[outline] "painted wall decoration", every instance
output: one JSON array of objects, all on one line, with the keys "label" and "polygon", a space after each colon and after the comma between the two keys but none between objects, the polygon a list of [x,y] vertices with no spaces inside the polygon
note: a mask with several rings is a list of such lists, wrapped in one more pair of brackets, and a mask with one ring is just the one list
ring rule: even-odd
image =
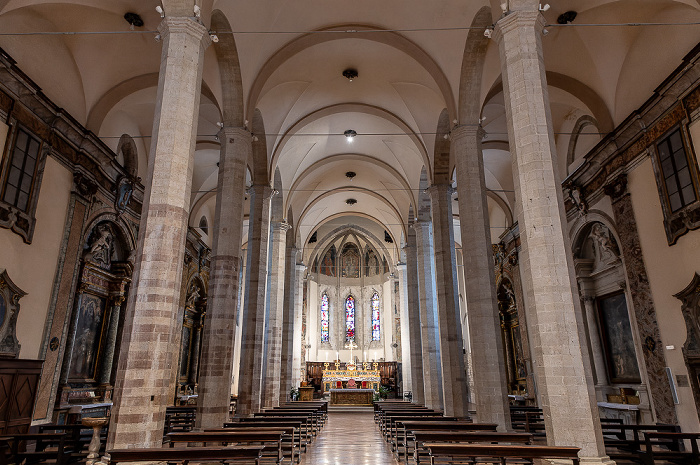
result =
[{"label": "painted wall decoration", "polygon": [[105,305],[104,299],[90,294],[81,294],[76,324],[75,340],[70,365],[69,378],[77,380],[94,380],[99,349]]},{"label": "painted wall decoration", "polygon": [[372,341],[379,341],[381,337],[380,320],[380,314],[379,295],[375,292],[371,298],[372,320]]},{"label": "painted wall decoration", "polygon": [[360,278],[360,254],[356,244],[346,244],[343,248],[340,265],[341,265],[341,277],[348,278]]},{"label": "painted wall decoration", "polygon": [[641,383],[629,317],[626,300],[624,293],[618,293],[597,299],[607,365],[611,383]]},{"label": "painted wall decoration", "polygon": [[346,342],[355,342],[355,300],[353,296],[348,296],[345,302],[346,336]]},{"label": "painted wall decoration", "polygon": [[329,301],[328,296],[325,292],[321,298],[321,342],[329,343]]},{"label": "painted wall decoration", "polygon": [[334,277],[336,276],[336,268],[335,270],[336,262],[336,251],[335,246],[331,246],[331,247],[326,253],[320,265],[320,273],[327,276]]}]

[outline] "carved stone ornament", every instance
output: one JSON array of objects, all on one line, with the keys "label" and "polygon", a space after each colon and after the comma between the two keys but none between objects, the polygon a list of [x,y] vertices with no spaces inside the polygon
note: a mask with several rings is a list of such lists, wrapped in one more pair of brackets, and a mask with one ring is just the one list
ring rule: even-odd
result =
[{"label": "carved stone ornament", "polygon": [[588,211],[588,205],[586,201],[583,197],[583,193],[579,187],[572,183],[570,183],[565,186],[569,199],[578,211],[580,217],[585,216]]},{"label": "carved stone ornament", "polygon": [[134,187],[134,182],[129,178],[125,176],[121,176],[118,180],[116,184],[115,209],[117,212],[117,214],[122,214],[126,209],[129,205],[133,193]]},{"label": "carved stone ornament", "polygon": [[16,336],[16,326],[17,316],[20,310],[19,300],[27,294],[14,284],[8,275],[6,269],[0,269],[0,356],[7,357],[17,358],[21,347]]},{"label": "carved stone ornament", "polygon": [[114,238],[111,227],[107,224],[101,224],[94,229],[91,235],[91,239],[90,248],[85,257],[86,261],[89,261],[104,269],[109,270],[111,266],[111,258],[113,250],[113,246]]}]

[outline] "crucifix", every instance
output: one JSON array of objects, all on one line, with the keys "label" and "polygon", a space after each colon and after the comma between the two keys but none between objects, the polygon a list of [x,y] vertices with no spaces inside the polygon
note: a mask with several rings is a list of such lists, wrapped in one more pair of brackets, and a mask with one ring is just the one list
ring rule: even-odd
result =
[{"label": "crucifix", "polygon": [[349,343],[345,345],[345,349],[346,348],[350,349],[350,363],[354,363],[353,353],[353,349],[357,349],[358,347],[359,346],[355,344],[354,341],[350,341]]}]

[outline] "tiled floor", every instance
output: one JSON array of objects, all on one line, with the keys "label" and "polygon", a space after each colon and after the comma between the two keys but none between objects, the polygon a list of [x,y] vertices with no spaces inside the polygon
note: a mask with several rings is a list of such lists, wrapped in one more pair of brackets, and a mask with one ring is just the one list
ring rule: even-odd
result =
[{"label": "tiled floor", "polygon": [[389,446],[383,439],[373,419],[373,411],[353,413],[344,413],[329,412],[327,424],[321,431],[316,439],[308,448],[307,452],[302,455],[301,465],[393,465],[397,463],[393,457]]}]

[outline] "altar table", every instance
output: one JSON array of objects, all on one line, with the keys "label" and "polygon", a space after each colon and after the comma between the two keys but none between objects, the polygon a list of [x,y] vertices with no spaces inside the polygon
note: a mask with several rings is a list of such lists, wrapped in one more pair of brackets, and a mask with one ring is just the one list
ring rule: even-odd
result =
[{"label": "altar table", "polygon": [[373,389],[330,389],[331,397],[331,405],[372,405],[375,392]]}]

